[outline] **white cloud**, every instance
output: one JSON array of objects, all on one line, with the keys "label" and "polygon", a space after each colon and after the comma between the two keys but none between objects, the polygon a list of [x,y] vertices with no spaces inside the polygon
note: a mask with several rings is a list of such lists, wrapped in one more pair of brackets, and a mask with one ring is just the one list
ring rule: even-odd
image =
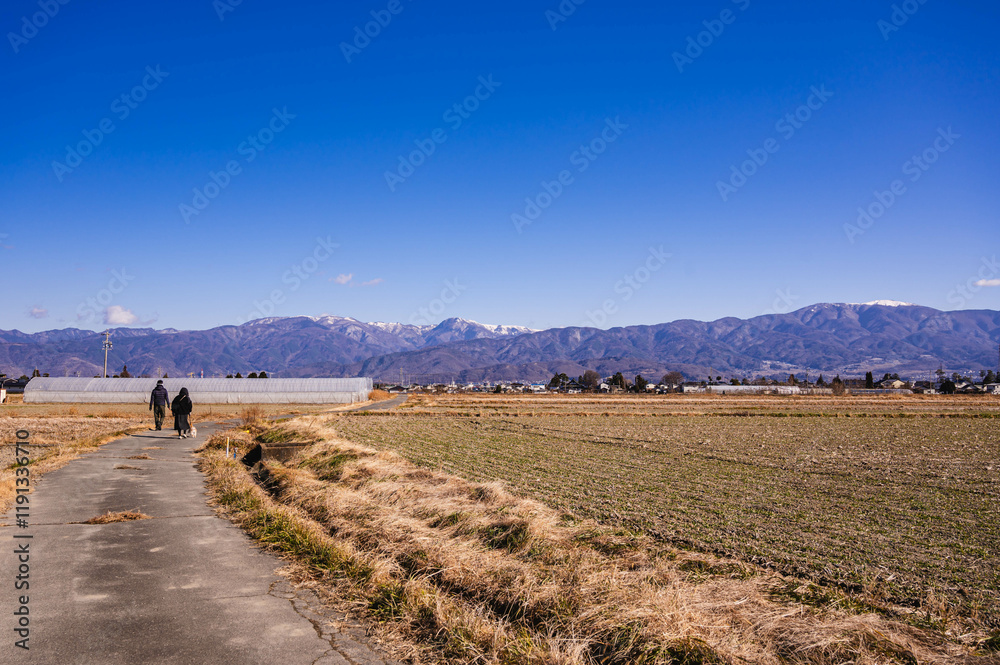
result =
[{"label": "white cloud", "polygon": [[39,319],[43,319],[48,318],[49,314],[48,309],[40,308],[36,307],[31,309],[28,314],[32,318]]},{"label": "white cloud", "polygon": [[329,280],[341,285],[346,285],[350,287],[365,287],[374,286],[382,283],[385,280],[381,278],[376,278],[369,281],[358,283],[354,281],[354,276],[353,272],[348,274],[341,274],[336,277]]},{"label": "white cloud", "polygon": [[1000,287],[1000,279],[992,279],[988,280],[984,279],[977,282],[976,281],[976,285],[980,287]]},{"label": "white cloud", "polygon": [[117,305],[112,305],[105,310],[104,317],[104,323],[112,325],[131,325],[138,321],[138,317],[130,310]]}]

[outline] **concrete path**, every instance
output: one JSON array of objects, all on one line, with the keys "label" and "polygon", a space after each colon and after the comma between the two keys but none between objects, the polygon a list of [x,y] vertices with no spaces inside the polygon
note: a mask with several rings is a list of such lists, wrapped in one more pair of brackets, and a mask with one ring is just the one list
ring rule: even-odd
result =
[{"label": "concrete path", "polygon": [[402,394],[390,400],[379,402],[354,409],[350,409],[349,411],[360,411],[383,410],[394,408],[401,405],[407,401],[408,395]]},{"label": "concrete path", "polygon": [[[199,438],[179,440],[168,432],[146,432],[108,444],[39,479],[30,499],[29,528],[14,527],[14,510],[3,517],[0,538],[0,661],[5,664],[88,665],[216,664],[307,665],[382,664],[387,663],[365,644],[364,631],[341,615],[324,611],[312,592],[298,592],[274,572],[283,562],[261,551],[237,527],[215,516],[207,503],[203,476],[195,467],[192,452],[214,428],[199,424]],[[30,625],[29,652],[15,646],[15,612],[21,594],[29,596]],[[78,524],[109,511],[138,510],[154,519],[103,525]],[[13,550],[27,542],[30,549],[30,591],[13,590],[19,564]],[[136,455],[148,455],[151,459],[128,459]],[[139,469],[115,469],[122,464]]]}]

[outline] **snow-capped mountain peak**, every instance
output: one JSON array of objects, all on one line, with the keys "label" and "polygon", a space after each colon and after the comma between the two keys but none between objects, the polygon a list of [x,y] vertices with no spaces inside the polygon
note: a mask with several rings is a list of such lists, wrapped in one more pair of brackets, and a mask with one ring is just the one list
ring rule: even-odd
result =
[{"label": "snow-capped mountain peak", "polygon": [[471,320],[460,318],[451,318],[434,327],[445,326],[478,327],[500,336],[511,336],[540,331],[522,326],[493,324],[486,324]]},{"label": "snow-capped mountain peak", "polygon": [[284,325],[295,326],[297,322],[310,321],[327,329],[344,334],[354,339],[361,340],[371,335],[397,338],[404,348],[409,349],[438,344],[464,339],[511,337],[538,331],[523,326],[484,324],[460,318],[447,319],[437,324],[411,324],[396,322],[362,322],[355,318],[324,314],[320,316],[274,317],[255,319],[244,324],[254,326]]},{"label": "snow-capped mountain peak", "polygon": [[905,307],[916,306],[915,304],[906,302],[891,300],[876,300],[864,303],[850,303],[854,305],[874,306],[895,307]]}]

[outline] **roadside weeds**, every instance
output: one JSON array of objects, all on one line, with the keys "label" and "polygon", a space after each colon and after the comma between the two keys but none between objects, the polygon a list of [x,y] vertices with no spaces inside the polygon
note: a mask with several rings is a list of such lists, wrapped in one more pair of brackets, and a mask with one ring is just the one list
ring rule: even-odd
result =
[{"label": "roadside weeds", "polygon": [[[16,423],[15,427],[26,429],[34,434],[30,440],[33,449],[30,465],[33,482],[46,473],[60,468],[84,453],[116,440],[149,429],[145,423],[141,425],[131,420],[125,420],[120,422],[106,423],[99,421],[85,423],[97,432],[90,434],[84,433],[64,444],[38,445],[40,437],[36,438],[31,424]],[[13,504],[16,495],[15,488],[15,465],[9,463],[0,469],[0,514],[7,512]],[[0,423],[5,425],[17,419],[8,419]],[[12,452],[14,446],[8,446]],[[34,456],[40,452],[40,456]]]}]

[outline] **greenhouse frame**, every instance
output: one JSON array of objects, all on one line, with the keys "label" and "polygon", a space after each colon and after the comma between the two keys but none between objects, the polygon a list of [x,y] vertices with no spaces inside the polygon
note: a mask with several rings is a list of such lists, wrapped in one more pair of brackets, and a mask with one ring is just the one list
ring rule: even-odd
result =
[{"label": "greenhouse frame", "polygon": [[[187,387],[194,404],[347,404],[367,401],[373,388],[372,378],[236,379],[214,378],[196,378],[174,379],[166,378],[163,382],[172,400],[182,387]],[[35,377],[26,385],[24,392],[24,403],[101,403],[114,404],[147,403],[158,379],[138,378],[55,378]]]}]

